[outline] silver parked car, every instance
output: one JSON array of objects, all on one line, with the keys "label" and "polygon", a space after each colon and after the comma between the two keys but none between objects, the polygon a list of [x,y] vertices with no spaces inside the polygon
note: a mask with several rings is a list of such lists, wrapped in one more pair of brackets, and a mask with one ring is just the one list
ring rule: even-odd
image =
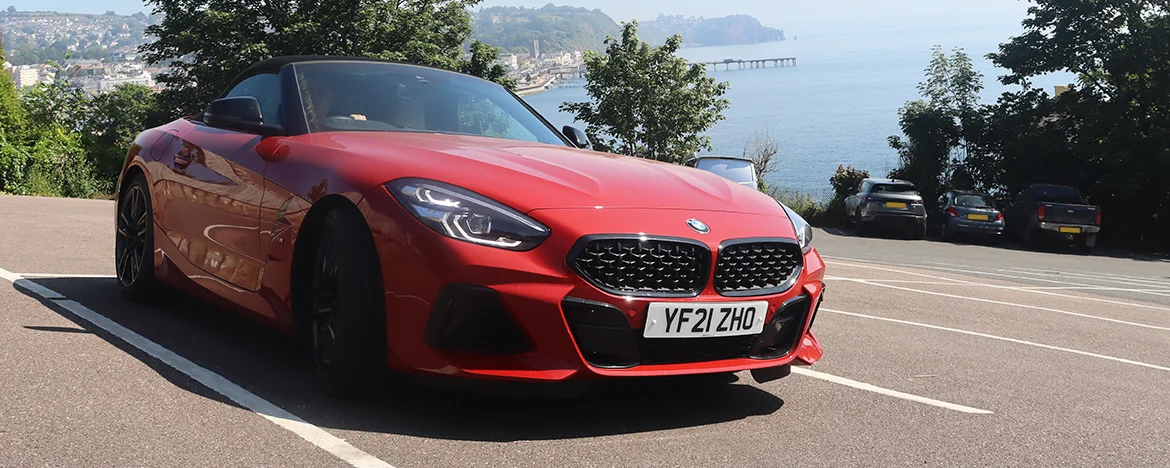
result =
[{"label": "silver parked car", "polygon": [[926,239],[927,214],[922,198],[913,184],[907,181],[890,179],[864,179],[858,193],[845,199],[846,225],[855,225],[859,235],[864,235],[873,228],[888,228],[909,231],[915,239]]},{"label": "silver parked car", "polygon": [[725,156],[704,155],[692,157],[685,165],[710,172],[751,188],[758,188],[758,176],[751,160],[747,158],[738,156]]}]

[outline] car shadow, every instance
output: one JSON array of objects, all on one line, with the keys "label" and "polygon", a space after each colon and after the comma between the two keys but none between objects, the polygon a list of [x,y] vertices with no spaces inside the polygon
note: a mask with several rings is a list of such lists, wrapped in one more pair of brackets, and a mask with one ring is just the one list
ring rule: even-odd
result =
[{"label": "car shadow", "polygon": [[[752,385],[696,379],[641,379],[595,385],[590,392],[577,399],[498,397],[439,389],[412,384],[398,384],[365,400],[341,400],[324,397],[317,389],[306,352],[294,340],[247,319],[188,295],[173,294],[155,304],[139,304],[122,299],[112,278],[36,278],[29,281],[47,287],[130,330],[235,383],[312,424],[325,428],[443,439],[494,442],[566,439],[657,431],[715,424],[776,412],[785,404],[781,398]],[[54,302],[13,286],[79,326],[82,332],[92,333],[138,359],[177,386],[198,395],[233,406],[240,406],[102,329],[85,321]],[[78,333],[78,329],[54,327],[29,327],[44,331]]]}]

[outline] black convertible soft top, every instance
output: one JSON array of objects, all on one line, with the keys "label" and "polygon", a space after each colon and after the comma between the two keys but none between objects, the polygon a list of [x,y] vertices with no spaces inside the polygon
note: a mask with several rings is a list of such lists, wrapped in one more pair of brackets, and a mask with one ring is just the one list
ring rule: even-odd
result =
[{"label": "black convertible soft top", "polygon": [[457,71],[402,61],[364,57],[317,55],[297,55],[293,56],[279,56],[256,62],[239,75],[234,82],[238,82],[240,78],[262,73],[277,73],[284,67],[290,64],[306,62],[335,61],[356,61],[388,63],[428,68],[452,73],[463,74]]}]

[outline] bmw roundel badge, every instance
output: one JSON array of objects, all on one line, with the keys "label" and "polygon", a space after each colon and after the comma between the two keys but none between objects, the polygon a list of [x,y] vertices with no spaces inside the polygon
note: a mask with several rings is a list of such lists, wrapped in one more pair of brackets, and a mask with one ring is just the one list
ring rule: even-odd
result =
[{"label": "bmw roundel badge", "polygon": [[691,218],[686,222],[689,227],[696,232],[700,234],[706,234],[710,233],[710,227],[703,222],[695,218]]}]

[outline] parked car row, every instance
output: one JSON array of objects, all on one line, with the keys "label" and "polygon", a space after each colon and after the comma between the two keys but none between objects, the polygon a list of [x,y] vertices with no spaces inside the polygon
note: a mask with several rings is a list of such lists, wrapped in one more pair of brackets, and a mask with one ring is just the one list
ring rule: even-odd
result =
[{"label": "parked car row", "polygon": [[[1095,247],[1101,223],[1101,211],[1097,206],[1086,205],[1078,190],[1068,186],[1037,184],[1026,187],[1002,209],[991,195],[977,191],[955,190],[944,193],[929,212],[916,186],[905,180],[870,178],[861,183],[858,193],[845,199],[845,224],[862,236],[880,230],[905,232],[915,239],[926,239],[930,232],[936,232],[941,240],[949,242],[961,238],[979,238],[1000,244],[1007,236],[1015,237],[1028,247],[1036,247],[1043,242],[1059,241],[1089,250]],[[745,186],[756,187],[758,178],[750,159],[732,156],[703,155],[692,158],[685,165],[717,174]]]},{"label": "parked car row", "polygon": [[925,239],[929,231],[936,231],[942,240],[950,241],[960,236],[979,237],[999,242],[1006,236],[1014,236],[1029,247],[1036,247],[1044,241],[1060,241],[1089,251],[1096,246],[1096,237],[1101,228],[1101,211],[1099,207],[1085,204],[1079,190],[1068,186],[1036,184],[1027,187],[1001,209],[991,195],[974,191],[954,190],[943,194],[929,213],[914,184],[907,181],[890,179],[867,179],[862,182],[858,193],[845,199],[845,223],[862,235],[881,228],[908,231],[915,239]]}]

